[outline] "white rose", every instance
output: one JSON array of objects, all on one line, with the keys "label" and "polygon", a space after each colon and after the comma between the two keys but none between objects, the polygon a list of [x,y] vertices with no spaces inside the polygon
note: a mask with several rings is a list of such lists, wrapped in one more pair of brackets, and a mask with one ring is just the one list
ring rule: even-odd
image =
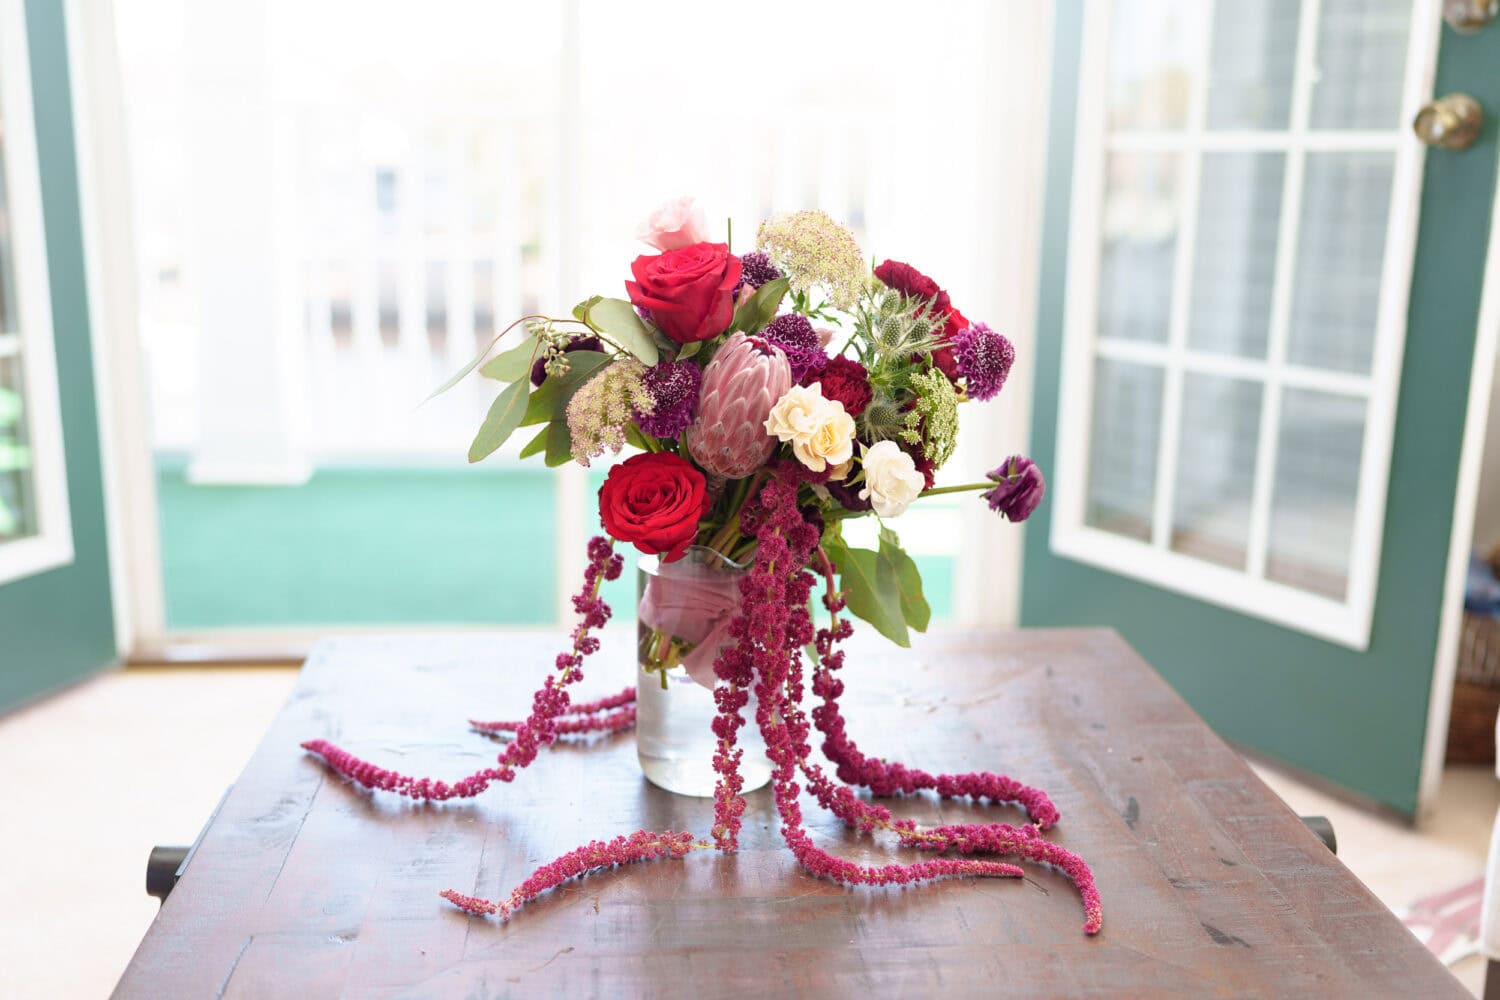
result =
[{"label": "white rose", "polygon": [[765,423],[766,432],[783,442],[790,442],[796,458],[810,470],[820,472],[830,466],[838,466],[852,459],[856,428],[854,420],[845,410],[841,402],[829,400],[822,396],[819,383],[809,387],[793,386],[774,404]]},{"label": "white rose", "polygon": [[884,440],[863,451],[862,463],[865,477],[865,488],[860,491],[859,497],[870,501],[876,514],[883,518],[900,516],[925,487],[925,477],[916,469],[914,460],[893,441]]}]

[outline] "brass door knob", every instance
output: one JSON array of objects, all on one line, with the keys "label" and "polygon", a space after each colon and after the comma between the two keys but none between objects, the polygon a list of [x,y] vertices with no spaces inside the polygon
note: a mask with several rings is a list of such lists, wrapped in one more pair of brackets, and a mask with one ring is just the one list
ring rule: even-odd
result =
[{"label": "brass door knob", "polygon": [[1443,7],[1444,20],[1456,31],[1465,34],[1477,32],[1493,20],[1500,11],[1500,0],[1445,0]]},{"label": "brass door knob", "polygon": [[1477,100],[1467,94],[1453,93],[1436,99],[1423,106],[1414,118],[1412,125],[1415,134],[1428,145],[1457,150],[1468,148],[1479,135],[1483,122],[1483,111]]}]

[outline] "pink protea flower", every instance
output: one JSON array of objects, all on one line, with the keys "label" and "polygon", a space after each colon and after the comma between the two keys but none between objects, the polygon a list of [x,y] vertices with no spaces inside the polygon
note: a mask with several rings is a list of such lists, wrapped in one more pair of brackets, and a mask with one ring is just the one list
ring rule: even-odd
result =
[{"label": "pink protea flower", "polygon": [[732,479],[744,478],[766,464],[776,447],[778,441],[766,432],[765,422],[773,405],[792,386],[791,369],[784,351],[760,337],[734,334],[725,341],[704,373],[697,417],[685,434],[690,455],[709,473]]}]

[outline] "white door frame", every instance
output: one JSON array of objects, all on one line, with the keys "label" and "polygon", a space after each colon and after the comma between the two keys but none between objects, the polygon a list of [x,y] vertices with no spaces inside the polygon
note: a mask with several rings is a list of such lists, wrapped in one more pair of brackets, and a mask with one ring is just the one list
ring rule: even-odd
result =
[{"label": "white door frame", "polygon": [[137,323],[135,246],[129,157],[111,0],[65,0],[64,8],[89,320],[102,460],[107,542],[117,655],[124,660],[141,640],[162,636],[164,625],[154,472],[145,403],[144,367]]},{"label": "white door frame", "polygon": [[1418,792],[1418,823],[1430,816],[1440,790],[1459,652],[1466,581],[1482,475],[1497,356],[1500,345],[1500,170],[1497,170],[1496,196],[1492,206],[1490,231],[1457,479],[1450,540]]}]

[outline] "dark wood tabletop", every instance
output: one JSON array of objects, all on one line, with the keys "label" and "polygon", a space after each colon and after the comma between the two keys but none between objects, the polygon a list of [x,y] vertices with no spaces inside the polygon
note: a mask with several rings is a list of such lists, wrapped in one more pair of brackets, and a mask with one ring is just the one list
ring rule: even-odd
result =
[{"label": "dark wood tabletop", "polygon": [[[556,636],[511,633],[328,639],[315,649],[295,691],[214,819],[116,989],[117,998],[629,996],[906,996],[1463,997],[1461,986],[1115,633],[1097,630],[956,634],[928,639],[912,651],[855,641],[844,673],[850,732],[866,751],[937,771],[999,770],[1049,791],[1064,819],[1047,835],[1090,861],[1104,901],[1104,931],[1086,938],[1079,898],[1064,875],[1030,866],[1026,879],[963,879],[903,888],[845,888],[804,874],[781,843],[768,790],[751,793],[739,852],[624,866],[574,881],[521,909],[508,925],[462,914],[437,896],[443,888],[501,898],[538,865],[584,843],[644,828],[709,832],[712,802],[659,792],[641,778],[629,732],[546,751],[514,784],[494,786],[475,801],[422,805],[348,784],[298,748],[302,740],[322,736],[389,768],[455,779],[493,760],[497,745],[467,729],[468,717],[520,717],[559,644]],[[807,826],[818,841],[857,861],[913,860],[913,852],[851,833],[807,800]],[[630,635],[615,631],[589,667],[579,698],[616,691],[634,675]],[[1013,809],[942,802],[925,795],[895,801],[897,814],[937,822],[1022,821]]]}]

